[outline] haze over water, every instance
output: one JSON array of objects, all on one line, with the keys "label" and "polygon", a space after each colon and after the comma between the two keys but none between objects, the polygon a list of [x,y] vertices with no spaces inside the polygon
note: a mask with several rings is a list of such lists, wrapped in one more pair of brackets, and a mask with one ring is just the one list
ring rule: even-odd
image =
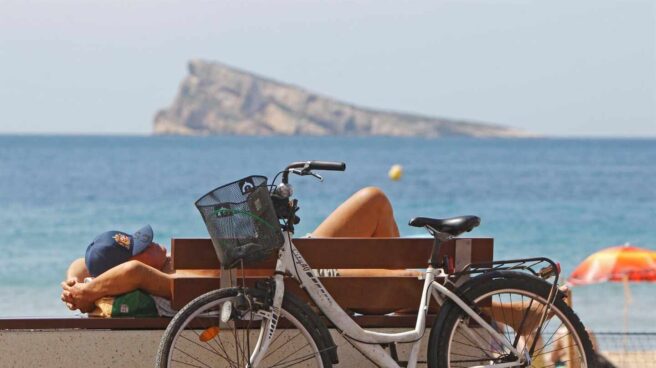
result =
[{"label": "haze over water", "polygon": [[[59,284],[70,261],[83,255],[88,243],[99,233],[113,228],[131,232],[148,223],[154,226],[156,241],[168,245],[170,237],[208,237],[193,201],[214,187],[251,174],[272,176],[289,162],[308,159],[346,161],[346,173],[326,173],[323,184],[312,178],[293,178],[301,209],[297,234],[307,234],[342,201],[359,188],[370,185],[379,186],[390,196],[402,236],[425,236],[422,230],[408,227],[406,222],[413,216],[445,217],[466,214],[481,215],[483,224],[470,235],[495,237],[495,259],[546,255],[561,262],[565,277],[589,254],[604,247],[626,243],[656,249],[656,140],[567,139],[481,140],[460,138],[433,140],[393,138],[178,137],[0,136],[0,294],[7,296],[0,301],[0,316],[73,316],[59,300]],[[595,330],[622,330],[623,291],[619,283],[574,288],[574,305],[585,324]],[[654,330],[656,322],[651,306],[656,305],[656,284],[633,284],[630,330]],[[386,176],[390,165],[399,163],[406,169],[400,182],[391,182]]]}]

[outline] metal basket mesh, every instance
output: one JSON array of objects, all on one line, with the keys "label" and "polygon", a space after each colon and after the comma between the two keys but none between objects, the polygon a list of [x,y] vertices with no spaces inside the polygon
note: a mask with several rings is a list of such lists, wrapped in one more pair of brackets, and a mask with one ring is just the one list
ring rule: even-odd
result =
[{"label": "metal basket mesh", "polygon": [[263,176],[251,176],[214,189],[196,201],[196,205],[205,223],[222,267],[229,268],[236,266],[238,261],[253,262],[267,258],[271,253],[280,248],[284,241],[280,226],[272,203],[267,185],[267,178]]}]

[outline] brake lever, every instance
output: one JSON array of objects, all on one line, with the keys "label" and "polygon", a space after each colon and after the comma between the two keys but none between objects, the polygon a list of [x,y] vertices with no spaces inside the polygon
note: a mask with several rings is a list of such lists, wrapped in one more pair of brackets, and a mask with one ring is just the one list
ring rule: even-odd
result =
[{"label": "brake lever", "polygon": [[312,176],[316,178],[321,182],[324,180],[322,176],[311,171],[305,169],[301,170],[295,169],[289,169],[288,171],[291,173],[301,176],[311,175]]},{"label": "brake lever", "polygon": [[315,173],[310,171],[309,173],[308,171],[308,174],[316,178],[321,182],[323,182],[324,179],[323,178],[321,175]]}]

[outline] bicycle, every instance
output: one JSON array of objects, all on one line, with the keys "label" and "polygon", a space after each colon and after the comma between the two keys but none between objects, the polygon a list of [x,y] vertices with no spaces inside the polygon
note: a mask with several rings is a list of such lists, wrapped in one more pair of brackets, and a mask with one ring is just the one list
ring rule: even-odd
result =
[{"label": "bicycle", "polygon": [[[373,363],[382,367],[400,367],[403,363],[383,347],[403,343],[412,344],[405,366],[413,368],[418,365],[420,344],[426,330],[426,319],[431,299],[441,307],[429,334],[427,361],[429,367],[522,367],[545,366],[594,367],[595,363],[593,348],[582,323],[565,301],[565,295],[558,289],[559,265],[546,258],[528,258],[469,265],[458,272],[449,271],[449,259],[438,259],[441,244],[473,229],[481,223],[476,216],[463,216],[446,219],[415,218],[410,221],[411,226],[423,227],[435,238],[432,252],[423,276],[423,287],[414,329],[396,333],[377,332],[361,328],[336,302],[322,284],[317,274],[294,246],[291,238],[297,221],[298,200],[290,200],[293,193],[288,174],[321,178],[317,170],[345,171],[345,163],[308,161],[291,163],[268,184],[266,177],[252,176],[215,189],[195,203],[202,214],[222,265],[222,283],[230,279],[231,286],[209,292],[191,301],[172,319],[161,340],[156,363],[158,367],[186,366],[201,367],[278,367],[299,365],[329,368],[338,363],[338,347],[321,319],[307,304],[285,290],[283,281],[287,276],[299,283],[316,306],[348,342]],[[237,284],[234,268],[247,262],[263,259],[276,251],[278,256],[272,278],[251,287]],[[281,173],[283,178],[278,186],[274,183]]]}]

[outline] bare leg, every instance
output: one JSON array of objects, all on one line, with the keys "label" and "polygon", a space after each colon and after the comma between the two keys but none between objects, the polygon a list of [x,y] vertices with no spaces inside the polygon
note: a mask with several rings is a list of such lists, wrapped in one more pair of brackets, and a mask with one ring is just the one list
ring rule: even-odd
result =
[{"label": "bare leg", "polygon": [[75,308],[84,311],[92,307],[95,300],[105,296],[113,296],[123,294],[137,289],[141,289],[151,294],[171,299],[171,276],[141,262],[135,260],[131,260],[115,267],[105,272],[88,283],[77,283],[70,285],[66,283],[62,283],[63,292],[62,299],[64,302],[72,304]]},{"label": "bare leg", "polygon": [[[543,313],[543,308],[540,306],[534,305],[529,309],[530,302],[526,301],[524,302],[506,303],[493,302],[490,310],[490,307],[483,307],[482,309],[488,312],[493,319],[506,325],[511,327],[516,333],[527,336],[537,328]],[[548,314],[547,318],[551,318],[553,316],[553,312]]]},{"label": "bare leg", "polygon": [[[393,211],[390,201],[380,189],[375,187],[367,187],[358,191],[345,201],[322,222],[312,234],[313,237],[399,237],[399,231],[393,215]],[[362,276],[366,277],[385,276],[417,276],[418,272],[411,270],[363,269],[338,269],[340,276]]]},{"label": "bare leg", "polygon": [[394,219],[392,207],[388,199],[382,191],[375,187],[368,187],[360,190],[354,194],[343,203],[322,222],[312,234],[313,237],[399,237],[399,233],[397,225]]}]

